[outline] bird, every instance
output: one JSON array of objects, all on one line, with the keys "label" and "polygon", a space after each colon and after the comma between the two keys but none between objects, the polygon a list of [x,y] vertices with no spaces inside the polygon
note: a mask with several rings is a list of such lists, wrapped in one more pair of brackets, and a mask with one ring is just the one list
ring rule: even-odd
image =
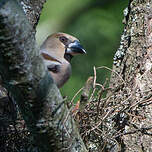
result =
[{"label": "bird", "polygon": [[75,55],[82,54],[86,54],[86,52],[82,45],[81,45],[79,40],[73,36],[65,33],[59,32],[58,33],[54,33],[47,37],[45,41],[43,43],[40,48],[40,52],[44,61],[45,64],[52,77],[58,88],[60,88],[67,82],[71,75],[72,70],[71,65],[71,60]]}]

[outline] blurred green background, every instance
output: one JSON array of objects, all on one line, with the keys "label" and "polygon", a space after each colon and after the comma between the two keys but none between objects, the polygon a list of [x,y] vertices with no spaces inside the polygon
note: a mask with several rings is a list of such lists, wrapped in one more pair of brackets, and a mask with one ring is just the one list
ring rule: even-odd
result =
[{"label": "blurred green background", "polygon": [[[72,59],[72,76],[68,82],[61,90],[63,96],[67,95],[70,100],[81,87],[82,87],[89,76],[93,75],[93,67],[106,66],[112,68],[113,57],[115,52],[119,46],[120,36],[123,30],[123,26],[122,22],[123,18],[123,11],[128,5],[128,0],[64,0],[66,1],[60,0],[48,0],[44,7],[41,15],[39,24],[37,28],[37,41],[39,45],[44,41],[46,37],[52,33],[57,32],[64,32],[73,35],[78,38],[85,49],[87,51],[87,55],[83,55],[77,56]],[[110,76],[110,72],[104,69],[97,71],[97,81],[100,83],[104,83],[105,79]]]}]

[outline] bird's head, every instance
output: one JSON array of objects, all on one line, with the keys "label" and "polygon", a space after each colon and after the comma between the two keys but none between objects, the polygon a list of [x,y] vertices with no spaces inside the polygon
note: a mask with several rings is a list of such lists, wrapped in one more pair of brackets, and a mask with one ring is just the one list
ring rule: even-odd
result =
[{"label": "bird's head", "polygon": [[49,58],[49,55],[52,59],[62,62],[62,59],[66,59],[66,60],[70,61],[73,56],[80,54],[85,54],[86,52],[80,43],[78,39],[68,34],[64,33],[56,33],[51,35],[44,41],[44,42],[41,47],[41,52],[44,58],[47,59]]}]

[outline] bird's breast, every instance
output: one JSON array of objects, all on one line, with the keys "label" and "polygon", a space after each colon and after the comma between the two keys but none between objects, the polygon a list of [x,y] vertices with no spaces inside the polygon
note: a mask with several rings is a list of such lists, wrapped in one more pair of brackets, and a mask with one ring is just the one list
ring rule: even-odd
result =
[{"label": "bird's breast", "polygon": [[69,63],[65,62],[66,63],[63,62],[59,67],[58,72],[55,72],[51,71],[51,74],[55,82],[59,89],[60,88],[61,88],[67,81],[70,77],[71,76],[71,72],[72,70],[71,69],[71,65]]}]

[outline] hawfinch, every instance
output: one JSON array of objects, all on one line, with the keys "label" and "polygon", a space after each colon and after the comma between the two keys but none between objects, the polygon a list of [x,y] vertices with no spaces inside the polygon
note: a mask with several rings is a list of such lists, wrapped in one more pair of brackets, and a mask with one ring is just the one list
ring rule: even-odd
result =
[{"label": "hawfinch", "polygon": [[47,37],[47,38],[43,43],[41,46],[40,51],[44,60],[45,64],[46,65],[48,69],[58,88],[61,88],[64,84],[69,78],[71,74],[71,66],[70,62],[73,56],[80,54],[84,54],[86,53],[82,46],[81,45],[78,39],[70,35],[63,33],[56,33]]}]

